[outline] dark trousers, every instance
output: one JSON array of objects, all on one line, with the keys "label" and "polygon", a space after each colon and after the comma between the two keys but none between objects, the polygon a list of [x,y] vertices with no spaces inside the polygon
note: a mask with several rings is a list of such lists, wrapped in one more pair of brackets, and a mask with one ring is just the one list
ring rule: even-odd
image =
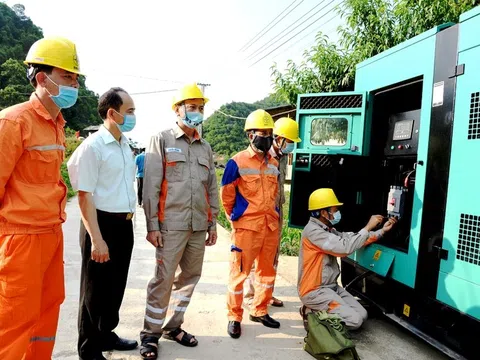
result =
[{"label": "dark trousers", "polygon": [[141,205],[142,205],[142,201],[143,183],[143,179],[142,177],[138,177],[137,180],[137,190],[138,204]]},{"label": "dark trousers", "polygon": [[101,353],[101,348],[116,340],[116,336],[113,332],[119,322],[119,312],[125,290],[134,240],[132,221],[121,218],[114,215],[96,210],[98,222],[103,239],[108,244],[110,260],[105,263],[97,263],[91,259],[91,239],[82,222],[80,232],[80,243],[82,255],[82,260],[78,325],[79,334],[78,343],[78,351],[81,358],[87,360]]}]

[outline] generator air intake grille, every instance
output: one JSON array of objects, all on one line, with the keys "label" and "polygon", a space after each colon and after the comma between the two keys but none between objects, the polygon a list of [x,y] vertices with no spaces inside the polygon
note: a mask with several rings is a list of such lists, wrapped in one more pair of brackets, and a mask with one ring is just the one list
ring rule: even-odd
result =
[{"label": "generator air intake grille", "polygon": [[312,154],[312,162],[314,166],[322,168],[332,168],[332,164],[330,160],[329,156],[326,155]]},{"label": "generator air intake grille", "polygon": [[456,256],[457,259],[463,261],[476,265],[480,265],[480,216],[477,216],[465,214],[461,214],[461,219],[460,224],[458,246]]},{"label": "generator air intake grille", "polygon": [[470,116],[469,119],[468,140],[476,139],[480,139],[480,92],[476,92],[471,94]]},{"label": "generator air intake grille", "polygon": [[327,109],[350,108],[361,108],[363,104],[363,96],[359,94],[357,95],[345,95],[323,96],[302,97],[300,100],[300,109]]}]

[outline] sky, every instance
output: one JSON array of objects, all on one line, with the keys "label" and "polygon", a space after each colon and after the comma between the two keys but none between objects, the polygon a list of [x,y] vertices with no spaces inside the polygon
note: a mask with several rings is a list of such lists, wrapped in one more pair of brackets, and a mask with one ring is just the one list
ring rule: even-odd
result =
[{"label": "sky", "polygon": [[[197,82],[209,84],[204,93],[210,99],[204,114],[208,116],[222,105],[234,101],[252,102],[260,100],[272,92],[271,67],[275,61],[283,70],[287,60],[301,61],[303,51],[313,45],[316,33],[320,30],[329,35],[334,42],[337,38],[336,29],[342,22],[331,9],[342,0],[177,0],[173,1],[159,0],[114,1],[110,0],[6,0],[6,4],[10,6],[19,3],[25,6],[27,16],[42,29],[45,36],[54,35],[66,37],[76,43],[81,70],[86,76],[86,86],[100,95],[113,86],[120,86],[131,94],[176,89],[187,83]],[[150,136],[175,124],[175,116],[170,107],[174,91],[132,95],[136,106],[137,124],[134,130],[125,134],[135,140],[147,145]],[[271,29],[262,36],[256,36],[270,24]],[[259,39],[246,49],[244,48],[255,36]],[[266,55],[264,59],[253,65],[256,60]],[[278,19],[288,13],[286,17],[277,23]],[[268,53],[283,43],[275,52]]]}]

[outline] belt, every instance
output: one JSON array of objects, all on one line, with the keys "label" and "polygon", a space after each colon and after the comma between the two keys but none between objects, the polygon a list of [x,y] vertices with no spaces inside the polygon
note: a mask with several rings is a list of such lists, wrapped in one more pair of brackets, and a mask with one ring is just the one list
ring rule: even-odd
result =
[{"label": "belt", "polygon": [[134,214],[134,213],[129,212],[123,213],[116,213],[108,212],[100,210],[97,209],[97,212],[103,215],[116,217],[125,220],[130,220],[133,218]]}]

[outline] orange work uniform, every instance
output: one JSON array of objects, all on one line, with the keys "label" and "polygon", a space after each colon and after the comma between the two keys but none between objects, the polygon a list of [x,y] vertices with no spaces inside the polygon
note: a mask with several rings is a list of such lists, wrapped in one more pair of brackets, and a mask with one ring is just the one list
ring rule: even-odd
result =
[{"label": "orange work uniform", "polygon": [[274,279],[276,274],[274,265],[278,244],[279,210],[276,204],[276,200],[278,189],[278,162],[268,154],[266,159],[259,157],[250,146],[248,149],[237,154],[227,163],[222,180],[221,199],[226,212],[233,225],[232,240],[234,246],[239,249],[231,251],[230,271],[227,300],[229,321],[237,321],[241,322],[243,314],[242,304],[243,294],[243,284],[255,261],[255,293],[250,314],[256,317],[266,315],[268,303],[272,296]]},{"label": "orange work uniform", "polygon": [[60,307],[64,299],[63,236],[61,225],[66,219],[65,209],[67,188],[60,175],[60,167],[64,158],[65,144],[64,126],[65,121],[60,113],[54,121],[34,92],[29,101],[7,108],[0,112],[0,153],[2,157],[0,169],[0,359],[7,360],[50,359],[54,345]]}]

